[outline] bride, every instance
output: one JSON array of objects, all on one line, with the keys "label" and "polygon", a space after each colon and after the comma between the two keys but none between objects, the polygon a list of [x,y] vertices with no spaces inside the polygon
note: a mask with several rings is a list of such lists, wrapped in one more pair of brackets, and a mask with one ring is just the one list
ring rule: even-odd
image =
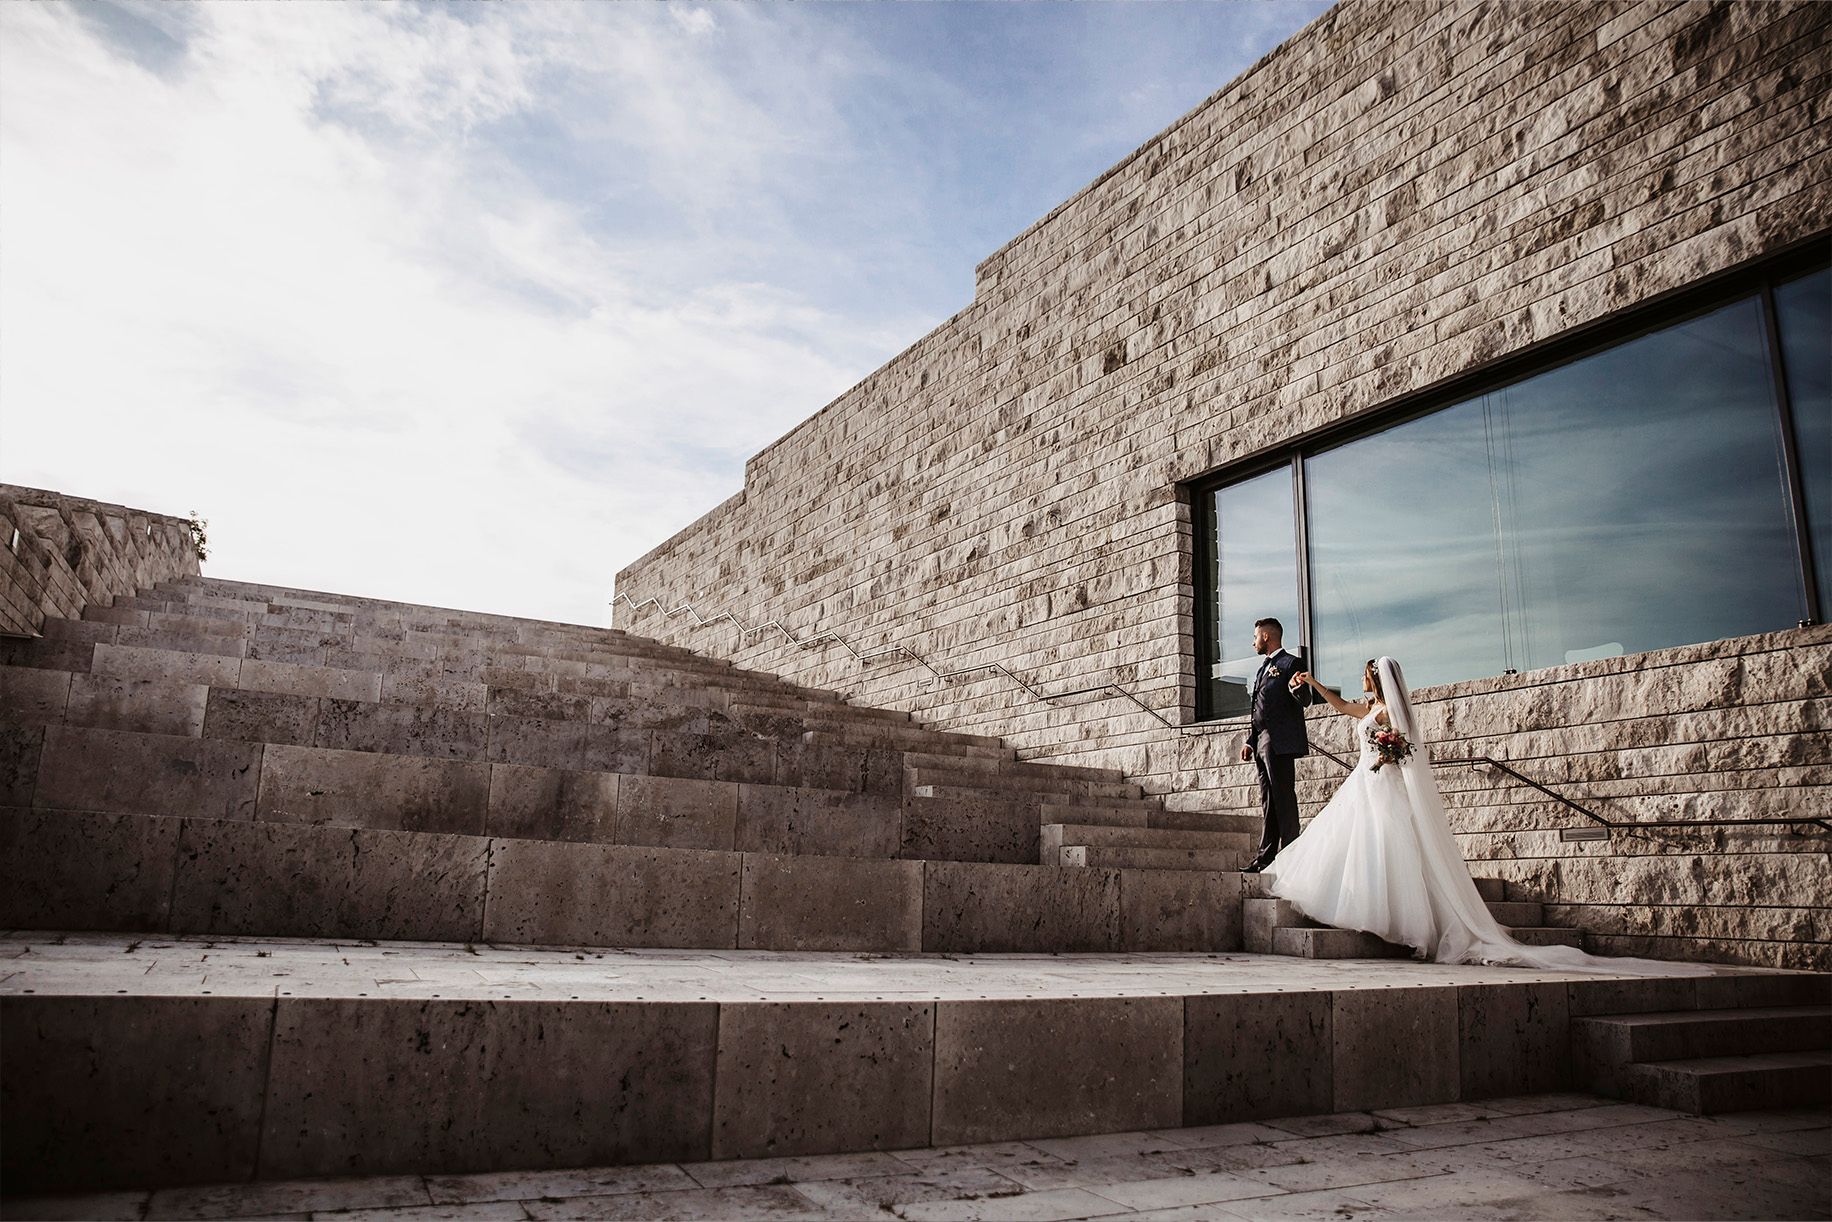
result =
[{"label": "bride", "polygon": [[[1308,917],[1331,926],[1365,931],[1413,948],[1415,956],[1445,963],[1480,963],[1652,975],[1690,975],[1710,972],[1702,965],[1592,956],[1569,946],[1527,946],[1512,939],[1491,914],[1480,896],[1452,835],[1399,664],[1388,656],[1368,662],[1362,680],[1371,699],[1365,703],[1347,702],[1303,671],[1293,677],[1292,687],[1309,684],[1338,712],[1358,719],[1359,762],[1337,792],[1304,830],[1262,873],[1270,895],[1287,900]],[[1387,726],[1400,732],[1413,747],[1412,755],[1398,762],[1383,762],[1373,736]]]}]

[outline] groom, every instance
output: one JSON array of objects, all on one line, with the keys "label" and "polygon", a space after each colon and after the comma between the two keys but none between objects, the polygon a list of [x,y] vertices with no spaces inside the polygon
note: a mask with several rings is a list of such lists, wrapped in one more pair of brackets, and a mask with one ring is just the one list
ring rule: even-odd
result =
[{"label": "groom", "polygon": [[1299,835],[1299,817],[1295,786],[1295,760],[1309,752],[1302,708],[1311,702],[1311,688],[1295,696],[1288,686],[1293,675],[1304,668],[1300,659],[1282,648],[1282,626],[1276,618],[1264,618],[1255,622],[1254,650],[1264,658],[1251,687],[1251,732],[1247,743],[1241,747],[1240,759],[1256,764],[1264,818],[1261,848],[1245,872],[1260,872],[1273,861],[1280,849]]}]

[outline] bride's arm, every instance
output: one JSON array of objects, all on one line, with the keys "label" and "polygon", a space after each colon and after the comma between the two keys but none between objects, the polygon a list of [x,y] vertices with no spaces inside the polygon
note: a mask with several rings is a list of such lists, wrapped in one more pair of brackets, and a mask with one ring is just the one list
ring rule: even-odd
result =
[{"label": "bride's arm", "polygon": [[1372,706],[1366,703],[1348,702],[1316,681],[1313,675],[1308,672],[1300,672],[1294,676],[1293,682],[1308,685],[1321,695],[1326,702],[1338,712],[1358,719],[1366,716]]}]

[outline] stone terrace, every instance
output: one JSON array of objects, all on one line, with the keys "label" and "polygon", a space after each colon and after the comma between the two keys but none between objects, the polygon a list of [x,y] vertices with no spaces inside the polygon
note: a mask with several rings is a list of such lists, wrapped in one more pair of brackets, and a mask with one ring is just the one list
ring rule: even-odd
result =
[{"label": "stone terrace", "polygon": [[[1171,810],[1109,771],[1021,763],[996,739],[930,731],[907,718],[618,632],[185,576],[45,624],[43,637],[0,641],[0,930],[4,1182],[11,1193],[352,1174],[453,1174],[850,1153],[1258,1121],[1284,1116],[1449,1104],[1576,1086],[1701,1114],[1826,1099],[1827,977],[1734,967],[1711,976],[1636,980],[1416,964],[1363,936],[1298,923],[1231,869],[1251,838],[1230,816]],[[1511,925],[1543,917],[1487,880],[1488,898]],[[1194,837],[1175,851],[1125,843],[1139,827]]]}]

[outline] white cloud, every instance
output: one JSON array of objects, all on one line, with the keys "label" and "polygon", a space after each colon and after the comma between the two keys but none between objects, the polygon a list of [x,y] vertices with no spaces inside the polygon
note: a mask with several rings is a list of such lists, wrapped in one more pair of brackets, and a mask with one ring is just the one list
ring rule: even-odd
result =
[{"label": "white cloud", "polygon": [[[808,126],[786,132],[678,45],[718,38],[711,14],[568,28],[582,11],[556,5],[494,9],[504,20],[459,21],[437,7],[240,5],[198,8],[182,58],[160,71],[141,66],[63,6],[4,6],[0,30],[0,478],[212,518],[212,573],[541,616],[603,621],[613,571],[737,488],[743,458],[841,390],[916,332],[832,317],[794,296],[739,279],[714,279],[685,294],[653,288],[640,257],[593,230],[579,201],[544,192],[479,134],[492,122],[541,109],[556,74],[570,74],[623,122],[634,112],[677,197],[720,207],[758,183],[770,158],[814,138]],[[600,54],[615,60],[611,72],[579,76]]]}]

